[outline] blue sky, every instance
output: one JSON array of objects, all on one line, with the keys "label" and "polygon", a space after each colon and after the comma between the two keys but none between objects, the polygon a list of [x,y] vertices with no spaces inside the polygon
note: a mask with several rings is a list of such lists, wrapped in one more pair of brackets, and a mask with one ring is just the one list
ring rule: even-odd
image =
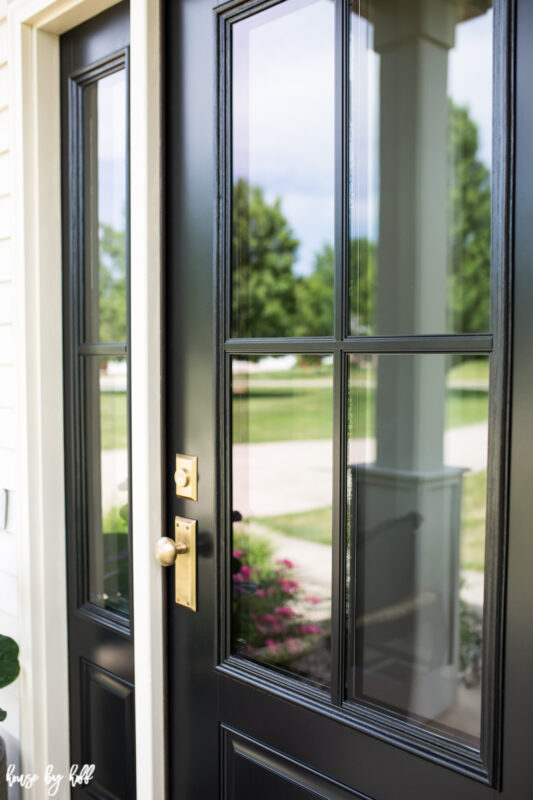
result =
[{"label": "blue sky", "polygon": [[[268,201],[281,196],[283,210],[301,244],[295,269],[297,273],[307,274],[311,271],[315,254],[324,244],[333,242],[334,152],[334,9],[331,0],[290,0],[234,27],[234,177],[246,177],[250,184],[263,187]],[[379,56],[372,51],[372,28],[367,22],[354,16],[351,69],[353,104],[358,110],[358,122],[352,126],[352,182],[357,184],[357,205],[354,197],[352,209],[352,230],[375,239],[377,230],[379,179],[378,151],[379,143]],[[490,165],[491,135],[491,44],[492,12],[456,26],[456,43],[448,58],[448,93],[456,102],[467,106],[480,131],[480,156]]]},{"label": "blue sky", "polygon": [[110,225],[117,230],[123,230],[125,219],[126,179],[125,162],[126,130],[125,126],[126,114],[125,71],[121,70],[106,77],[98,82],[98,203],[99,221]]}]

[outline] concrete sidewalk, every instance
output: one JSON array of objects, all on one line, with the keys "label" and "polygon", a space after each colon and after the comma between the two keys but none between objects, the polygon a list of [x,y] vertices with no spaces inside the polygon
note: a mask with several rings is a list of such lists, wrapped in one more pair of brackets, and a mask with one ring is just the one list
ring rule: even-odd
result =
[{"label": "concrete sidewalk", "polygon": [[[234,445],[234,507],[245,517],[258,517],[301,512],[326,507],[332,503],[332,443],[328,440],[308,440],[304,441],[272,442]],[[486,468],[487,452],[487,423],[480,423],[447,430],[444,435],[444,462],[446,466],[460,467],[472,471],[479,471]],[[349,444],[349,464],[372,464],[375,460],[376,445],[374,438],[352,439]]]}]

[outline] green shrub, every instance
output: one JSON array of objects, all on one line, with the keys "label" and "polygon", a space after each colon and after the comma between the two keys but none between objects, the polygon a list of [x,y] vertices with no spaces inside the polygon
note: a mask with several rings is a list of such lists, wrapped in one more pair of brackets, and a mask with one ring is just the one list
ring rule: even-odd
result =
[{"label": "green shrub", "polygon": [[[5,687],[10,684],[16,679],[20,672],[19,655],[19,648],[15,641],[11,638],[6,636],[0,635],[0,689]],[[4,721],[6,717],[6,712],[0,708],[0,722]]]}]

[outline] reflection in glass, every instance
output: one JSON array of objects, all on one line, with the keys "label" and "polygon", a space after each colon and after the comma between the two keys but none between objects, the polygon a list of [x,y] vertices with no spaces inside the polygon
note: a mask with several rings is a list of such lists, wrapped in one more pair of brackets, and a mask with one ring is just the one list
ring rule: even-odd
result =
[{"label": "reflection in glass", "polygon": [[102,78],[84,89],[83,112],[84,116],[85,254],[85,323],[84,338],[86,342],[125,342],[127,337],[126,312],[126,202],[127,195],[126,124],[126,71],[122,69]]},{"label": "reflection in glass", "polygon": [[485,538],[489,360],[486,356],[404,355],[353,356],[350,364],[349,481],[351,488],[351,515],[349,595],[352,665],[349,697],[386,707],[407,718],[445,733],[470,745],[479,746],[481,705],[481,660]]},{"label": "reflection in glass", "polygon": [[477,3],[409,0],[400,3],[352,0],[350,54],[351,123],[350,128],[350,328],[353,335],[396,335],[482,332],[490,330],[489,286],[490,258],[492,87],[492,0]]},{"label": "reflection in glass", "polygon": [[285,671],[319,687],[329,686],[331,665],[332,479],[332,441],[333,417],[332,364],[315,356],[305,358],[290,355],[277,358],[234,358],[233,366],[233,653]]},{"label": "reflection in glass", "polygon": [[232,247],[232,335],[239,337],[264,337],[333,335],[334,129],[334,4],[329,0],[285,0],[233,25],[232,140],[233,144]]},{"label": "reflection in glass", "polygon": [[126,358],[105,359],[97,356],[85,357],[85,449],[87,508],[87,531],[89,562],[89,601],[97,606],[124,614],[129,614],[128,435],[127,368]]}]

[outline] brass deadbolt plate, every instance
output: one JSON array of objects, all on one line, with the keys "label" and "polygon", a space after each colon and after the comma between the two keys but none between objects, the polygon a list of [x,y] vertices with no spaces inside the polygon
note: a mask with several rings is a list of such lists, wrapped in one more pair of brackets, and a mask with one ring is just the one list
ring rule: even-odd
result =
[{"label": "brass deadbolt plate", "polygon": [[186,547],[186,551],[177,556],[175,563],[175,602],[193,611],[197,611],[196,594],[196,548],[197,521],[175,516],[175,542]]},{"label": "brass deadbolt plate", "polygon": [[176,496],[197,501],[197,464],[198,460],[197,457],[180,454],[176,454],[176,471],[174,476],[176,485]]}]

